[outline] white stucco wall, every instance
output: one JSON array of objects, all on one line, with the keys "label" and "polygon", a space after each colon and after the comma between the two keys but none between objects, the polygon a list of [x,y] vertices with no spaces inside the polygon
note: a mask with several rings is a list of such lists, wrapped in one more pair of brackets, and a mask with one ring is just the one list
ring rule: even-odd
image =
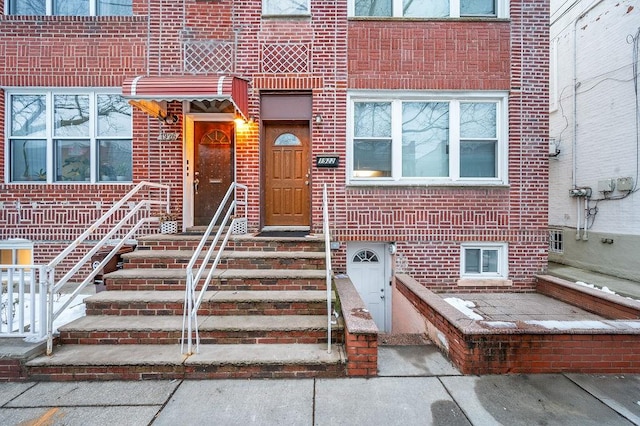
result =
[{"label": "white stucco wall", "polygon": [[[634,44],[632,38],[637,36],[640,26],[640,3],[636,0],[552,0],[551,30],[552,56],[551,75],[550,138],[558,140],[559,156],[550,159],[550,205],[549,222],[551,226],[575,227],[577,223],[577,199],[568,195],[573,186],[593,188],[592,200],[602,199],[604,194],[598,191],[598,181],[612,178],[631,177],[636,181],[638,177],[638,135],[634,70]],[[590,232],[640,236],[640,191],[621,200],[597,202],[597,215],[589,218]],[[610,196],[617,197],[626,193],[615,190]],[[591,213],[595,213],[596,202],[590,201]],[[574,104],[574,80],[576,84],[575,109]],[[578,127],[574,140],[574,123]],[[583,204],[580,213],[584,214]]]}]

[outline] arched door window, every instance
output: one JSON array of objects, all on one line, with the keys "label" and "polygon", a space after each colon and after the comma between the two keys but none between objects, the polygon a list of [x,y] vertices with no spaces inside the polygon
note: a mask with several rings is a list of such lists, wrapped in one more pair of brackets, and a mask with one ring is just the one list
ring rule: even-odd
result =
[{"label": "arched door window", "polygon": [[363,263],[367,262],[372,263],[378,263],[379,261],[377,254],[370,250],[365,249],[361,250],[355,254],[352,261],[355,263]]},{"label": "arched door window", "polygon": [[275,147],[276,146],[297,146],[302,144],[299,138],[293,134],[291,133],[283,133],[276,138],[274,142]]}]

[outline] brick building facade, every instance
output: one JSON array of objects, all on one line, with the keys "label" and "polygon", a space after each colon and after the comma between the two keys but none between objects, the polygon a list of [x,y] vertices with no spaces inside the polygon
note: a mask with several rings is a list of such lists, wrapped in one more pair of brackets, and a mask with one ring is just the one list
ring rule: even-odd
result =
[{"label": "brick building facade", "polygon": [[[138,182],[147,180],[172,186],[172,209],[179,214],[183,230],[198,224],[200,209],[194,171],[202,137],[221,133],[232,180],[249,187],[249,231],[288,225],[322,232],[322,186],[328,186],[335,271],[359,275],[358,262],[375,258],[383,263],[383,285],[395,270],[409,273],[428,288],[440,291],[532,290],[534,274],[547,267],[548,103],[548,1],[501,0],[477,2],[451,1],[447,12],[403,10],[397,5],[386,10],[382,1],[312,0],[306,2],[170,0],[132,1],[132,8],[101,13],[102,0],[91,0],[87,16],[63,16],[47,0],[45,13],[13,13],[24,1],[0,0],[0,100],[1,162],[0,239],[23,238],[34,242],[34,263],[47,262]],[[163,77],[182,76],[202,84],[204,75],[217,82],[222,74],[247,83],[247,99],[234,99],[230,91],[213,100],[196,94],[170,96],[162,86]],[[269,158],[290,155],[285,147],[301,143],[306,147],[292,179],[304,182],[292,206],[281,206],[273,174],[278,166]],[[134,102],[157,101],[162,115],[177,116],[177,122],[161,121],[118,98],[121,93]],[[148,76],[150,94],[144,100],[122,84],[138,76]],[[103,159],[131,164],[122,183]],[[88,166],[72,176],[70,161],[80,154]],[[318,156],[338,157],[338,167],[317,167]],[[178,134],[177,140],[158,140],[161,134]],[[45,111],[33,112],[34,101],[41,102]],[[236,116],[244,116],[246,123],[230,125]],[[68,106],[80,98],[87,107]],[[27,156],[38,164],[24,168]],[[40,154],[22,149],[33,144]],[[116,124],[129,118],[131,127]],[[280,209],[296,210],[283,215]]]}]

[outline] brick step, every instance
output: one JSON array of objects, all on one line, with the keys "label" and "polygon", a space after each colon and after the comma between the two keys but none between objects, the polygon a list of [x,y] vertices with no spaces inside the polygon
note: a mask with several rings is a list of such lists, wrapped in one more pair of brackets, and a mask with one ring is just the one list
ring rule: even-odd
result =
[{"label": "brick step", "polygon": [[[321,234],[312,234],[306,237],[279,237],[270,238],[256,237],[251,234],[232,236],[229,240],[227,248],[231,250],[244,251],[305,251],[320,252],[324,251],[324,236]],[[137,250],[194,250],[202,239],[202,235],[164,234],[155,234],[140,237],[137,241]],[[214,238],[209,238],[210,242]]]},{"label": "brick step", "polygon": [[[199,315],[327,315],[326,291],[208,291],[199,310]],[[149,316],[183,315],[184,303],[184,291],[105,291],[84,299],[86,307],[86,315],[116,315],[127,316],[140,315]]]},{"label": "brick step", "polygon": [[[248,316],[206,316],[198,317],[200,344],[240,344],[327,343],[327,316],[301,315]],[[76,320],[60,328],[60,343],[65,344],[175,344],[180,343],[182,332],[182,318],[178,316],[150,316],[124,317],[107,315],[105,316],[87,316]],[[336,323],[332,328],[332,342],[337,340],[340,328]]]},{"label": "brick step", "polygon": [[[231,267],[235,269],[304,269],[321,270],[325,268],[325,252],[309,252],[287,251],[283,252],[267,251],[235,251],[225,250],[217,269],[227,269]],[[194,251],[187,250],[155,250],[138,250],[122,255],[125,269],[147,268],[168,269],[184,269],[190,261]],[[200,266],[205,256],[203,252],[196,266]]]},{"label": "brick step", "polygon": [[[295,270],[281,269],[277,270],[259,269],[249,270],[237,269],[215,270],[209,289],[214,290],[234,290],[238,291],[247,290],[321,290],[326,289],[326,272],[322,270]],[[186,285],[186,271],[178,269],[139,268],[135,269],[123,269],[104,275],[107,290],[151,290],[160,291],[183,290]],[[202,276],[207,276],[208,272]]]},{"label": "brick step", "polygon": [[41,356],[27,362],[24,368],[29,380],[56,381],[83,380],[132,380],[155,379],[203,379],[226,378],[290,378],[313,377],[345,377],[345,358],[342,346],[333,344],[331,353],[327,353],[327,344],[266,344],[244,345],[201,345],[199,353],[189,356],[181,354],[180,345],[69,345],[56,348],[52,356]]}]

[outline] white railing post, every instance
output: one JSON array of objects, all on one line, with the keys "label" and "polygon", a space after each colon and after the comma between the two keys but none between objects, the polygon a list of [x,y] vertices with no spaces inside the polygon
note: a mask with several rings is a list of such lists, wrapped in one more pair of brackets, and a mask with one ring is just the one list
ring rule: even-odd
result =
[{"label": "white railing post", "polygon": [[46,268],[46,275],[47,279],[46,284],[46,296],[45,300],[46,312],[46,321],[45,321],[47,333],[47,355],[52,355],[53,329],[54,311],[53,302],[53,298],[54,278],[55,268]]},{"label": "white railing post", "polygon": [[[199,330],[197,312],[203,300],[209,284],[220,261],[224,250],[238,218],[233,216],[237,213],[236,207],[240,204],[244,204],[245,215],[242,219],[246,221],[248,190],[246,186],[233,182],[226,193],[194,252],[186,269],[185,308],[183,315],[183,326],[181,350],[184,354],[184,341],[187,340],[187,354],[191,355],[193,351],[192,334],[196,335],[195,352],[199,352]],[[200,290],[196,293],[196,288],[212,258],[215,248],[220,243],[218,250]],[[196,263],[198,262],[211,234],[218,223],[218,228],[200,265],[196,270]],[[238,201],[237,189],[243,190],[242,202]],[[219,220],[230,198],[232,200],[223,218]],[[225,226],[228,230],[224,232]]]},{"label": "white railing post", "polygon": [[325,253],[326,275],[327,307],[327,352],[331,354],[332,316],[332,306],[331,302],[332,286],[332,267],[331,263],[330,240],[329,220],[328,213],[328,203],[327,186],[325,182],[323,189],[323,231],[325,243]]}]

